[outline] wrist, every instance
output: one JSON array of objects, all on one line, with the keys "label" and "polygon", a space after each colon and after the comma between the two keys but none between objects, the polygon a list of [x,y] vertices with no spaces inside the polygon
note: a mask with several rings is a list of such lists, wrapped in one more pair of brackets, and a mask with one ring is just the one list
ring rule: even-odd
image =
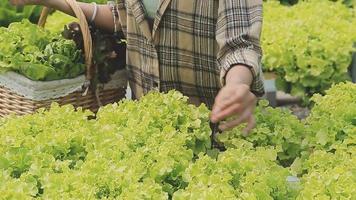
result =
[{"label": "wrist", "polygon": [[248,86],[249,89],[251,85],[253,80],[253,76],[251,71],[247,66],[241,65],[233,65],[230,70],[227,72],[225,82],[227,84],[244,85]]}]

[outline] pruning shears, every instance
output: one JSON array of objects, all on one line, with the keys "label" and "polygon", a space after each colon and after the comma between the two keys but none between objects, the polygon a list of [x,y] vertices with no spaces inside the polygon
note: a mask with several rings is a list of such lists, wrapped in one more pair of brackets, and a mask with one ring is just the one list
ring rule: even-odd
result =
[{"label": "pruning shears", "polygon": [[212,148],[215,148],[220,150],[221,151],[225,151],[226,149],[222,143],[218,142],[217,137],[218,135],[222,133],[222,132],[219,128],[219,123],[212,123],[211,121],[210,126],[212,131],[211,136]]}]

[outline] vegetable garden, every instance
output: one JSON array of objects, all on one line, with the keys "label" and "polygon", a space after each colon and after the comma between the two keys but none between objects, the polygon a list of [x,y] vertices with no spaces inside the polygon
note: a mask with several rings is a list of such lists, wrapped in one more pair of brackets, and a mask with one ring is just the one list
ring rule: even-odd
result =
[{"label": "vegetable garden", "polygon": [[[355,178],[356,162],[355,158],[356,126],[356,86],[351,83],[342,83],[327,91],[326,96],[314,95],[315,106],[306,121],[300,121],[288,111],[268,107],[265,101],[261,102],[256,112],[257,126],[248,138],[243,138],[239,128],[221,135],[217,140],[225,144],[226,150],[221,152],[211,147],[208,109],[204,106],[197,107],[187,104],[187,99],[179,93],[172,91],[167,94],[151,93],[139,101],[126,100],[116,104],[106,106],[99,111],[96,119],[88,120],[88,116],[93,115],[88,111],[76,110],[71,106],[60,107],[54,104],[49,111],[41,110],[37,114],[20,117],[14,116],[1,120],[0,139],[1,199],[197,199],[352,199],[356,196]],[[287,181],[293,175],[299,177],[300,181]]]},{"label": "vegetable garden", "polygon": [[[54,103],[48,108],[42,108],[33,113],[21,116],[13,114],[0,118],[0,200],[48,199],[129,199],[218,200],[222,199],[259,200],[277,199],[316,200],[356,199],[356,84],[351,82],[352,55],[355,51],[356,33],[355,2],[318,0],[304,1],[278,1],[270,0],[264,2],[264,26],[262,35],[263,59],[264,71],[276,75],[277,89],[302,98],[310,113],[305,119],[299,119],[286,107],[272,108],[266,100],[260,100],[255,111],[256,125],[248,137],[243,136],[244,125],[220,134],[215,138],[211,137],[210,111],[204,104],[198,107],[188,104],[188,98],[176,91],[165,93],[152,92],[138,100],[123,99],[116,103],[106,103],[95,113],[87,109]],[[86,58],[82,36],[77,23],[62,27],[76,20],[58,12],[50,13],[45,29],[33,24],[39,19],[41,7],[16,8],[9,6],[8,1],[0,0],[0,74],[14,72],[33,82],[48,82],[74,79],[86,73]],[[97,73],[91,83],[96,86],[110,83],[112,74],[124,66],[124,41],[116,40],[93,27],[89,27],[93,41],[93,62]],[[119,57],[111,58],[112,52],[117,52]],[[0,90],[0,104],[4,101]]]},{"label": "vegetable garden", "polygon": [[340,2],[336,3],[329,1],[323,1],[315,0],[311,1],[302,2],[293,6],[282,6],[276,1],[269,1],[264,4],[264,27],[262,38],[262,45],[264,52],[263,63],[265,71],[273,72],[278,75],[277,82],[277,87],[282,90],[296,96],[307,98],[316,93],[322,93],[333,84],[351,79],[348,71],[354,50],[353,44],[356,40],[356,24],[355,9],[351,9],[347,7]]}]

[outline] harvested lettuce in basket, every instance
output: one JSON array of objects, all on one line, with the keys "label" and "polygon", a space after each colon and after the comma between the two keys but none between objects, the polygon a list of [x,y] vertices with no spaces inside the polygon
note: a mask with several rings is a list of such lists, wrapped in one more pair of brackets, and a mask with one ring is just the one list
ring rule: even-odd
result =
[{"label": "harvested lettuce in basket", "polygon": [[82,51],[78,49],[73,41],[64,39],[62,36],[54,34],[30,23],[27,19],[22,21],[10,24],[8,28],[0,28],[0,72],[13,71],[19,73],[32,80],[39,81],[48,81],[61,79],[72,78],[84,73],[85,69],[84,64],[84,59],[82,55]]}]

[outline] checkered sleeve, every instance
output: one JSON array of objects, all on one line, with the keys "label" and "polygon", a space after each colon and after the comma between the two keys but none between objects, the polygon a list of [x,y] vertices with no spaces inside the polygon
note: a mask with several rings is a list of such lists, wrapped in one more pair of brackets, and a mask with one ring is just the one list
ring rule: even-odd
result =
[{"label": "checkered sleeve", "polygon": [[253,76],[253,82],[251,86],[251,91],[258,96],[262,96],[264,93],[263,76],[261,66],[261,60],[262,52],[260,44],[260,39],[262,24],[262,0],[221,0],[219,3],[219,16],[217,21],[216,38],[219,45],[218,60],[221,69],[220,80],[222,85],[225,85],[225,78],[227,73],[232,66],[239,64],[249,67]]}]

